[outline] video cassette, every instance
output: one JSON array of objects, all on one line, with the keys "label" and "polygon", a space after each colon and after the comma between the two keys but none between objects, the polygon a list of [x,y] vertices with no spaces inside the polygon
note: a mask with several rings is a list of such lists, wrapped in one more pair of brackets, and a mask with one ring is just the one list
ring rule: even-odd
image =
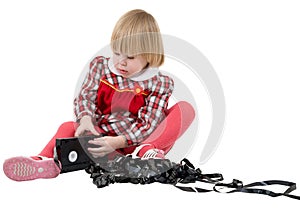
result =
[{"label": "video cassette", "polygon": [[58,161],[60,161],[62,167],[61,172],[62,173],[63,173],[80,170],[87,168],[90,164],[95,162],[95,160],[89,152],[88,152],[87,148],[90,147],[98,147],[100,146],[93,145],[88,143],[88,141],[96,138],[102,137],[100,136],[96,136],[92,135],[94,136],[82,136],[78,137],[62,138],[57,138],[56,141],[56,152],[55,156]]}]

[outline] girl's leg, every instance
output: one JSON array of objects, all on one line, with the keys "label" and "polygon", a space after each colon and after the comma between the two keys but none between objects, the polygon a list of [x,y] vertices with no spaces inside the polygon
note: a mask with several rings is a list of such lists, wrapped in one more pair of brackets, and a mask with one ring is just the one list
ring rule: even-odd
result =
[{"label": "girl's leg", "polygon": [[78,123],[74,122],[70,121],[72,122],[66,122],[61,125],[58,129],[56,133],[44,148],[40,153],[39,156],[45,156],[43,157],[53,158],[54,154],[54,148],[56,144],[56,140],[57,138],[61,138],[74,137],[75,132],[78,126]]},{"label": "girl's leg", "polygon": [[161,122],[157,128],[142,144],[152,144],[155,148],[164,150],[169,148],[174,145],[177,139],[181,137],[181,136],[188,128],[192,122],[195,116],[195,112],[193,107],[187,102],[183,101],[177,103],[168,110],[166,118]]},{"label": "girl's leg", "polygon": [[178,138],[186,131],[194,119],[195,117],[195,112],[193,107],[187,102],[182,101],[177,103],[168,110],[166,118],[162,121],[153,133],[142,143],[140,151],[138,152],[138,156],[142,157],[150,149],[155,149],[163,150],[165,154],[170,150],[175,143]]},{"label": "girl's leg", "polygon": [[38,156],[30,157],[24,157],[22,156],[10,158],[5,161],[3,165],[3,170],[7,177],[13,180],[18,181],[23,181],[32,180],[40,178],[54,178],[60,174],[60,168],[56,164],[53,159],[54,153],[54,149],[56,142],[56,138],[69,137],[74,136],[75,131],[77,127],[77,123],[71,122],[67,122],[62,124],[59,128],[57,132],[54,136],[49,142]]}]

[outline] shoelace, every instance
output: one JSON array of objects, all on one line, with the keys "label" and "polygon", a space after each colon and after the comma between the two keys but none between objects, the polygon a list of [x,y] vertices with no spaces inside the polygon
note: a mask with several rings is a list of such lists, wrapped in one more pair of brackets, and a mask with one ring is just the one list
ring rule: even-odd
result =
[{"label": "shoelace", "polygon": [[156,158],[158,154],[162,154],[163,156],[163,154],[160,150],[156,149],[151,149],[147,151],[146,152],[141,158],[141,159],[145,159]]}]

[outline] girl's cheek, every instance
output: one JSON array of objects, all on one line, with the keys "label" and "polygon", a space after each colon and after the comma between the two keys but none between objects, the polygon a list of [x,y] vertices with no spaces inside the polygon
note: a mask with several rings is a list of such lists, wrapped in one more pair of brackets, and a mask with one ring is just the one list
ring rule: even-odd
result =
[{"label": "girl's cheek", "polygon": [[119,58],[115,55],[113,55],[113,64],[116,65],[118,64],[119,60]]}]

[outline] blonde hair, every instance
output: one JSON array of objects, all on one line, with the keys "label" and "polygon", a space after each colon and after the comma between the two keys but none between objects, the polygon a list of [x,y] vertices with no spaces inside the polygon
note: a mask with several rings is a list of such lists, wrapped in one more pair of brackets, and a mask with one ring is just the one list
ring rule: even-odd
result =
[{"label": "blonde hair", "polygon": [[131,56],[140,55],[145,58],[151,67],[158,67],[162,65],[164,61],[164,50],[163,45],[162,38],[159,27],[156,21],[152,15],[143,10],[137,9],[136,10],[132,10],[124,14],[117,22],[114,28],[111,38],[111,47],[113,51]]}]

